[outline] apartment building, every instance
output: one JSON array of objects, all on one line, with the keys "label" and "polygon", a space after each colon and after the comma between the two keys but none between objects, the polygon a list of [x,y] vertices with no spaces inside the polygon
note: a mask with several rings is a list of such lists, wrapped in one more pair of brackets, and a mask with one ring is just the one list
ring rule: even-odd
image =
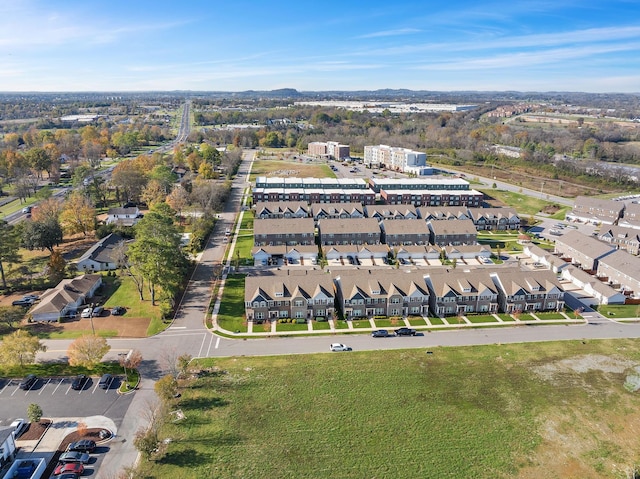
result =
[{"label": "apartment building", "polygon": [[350,158],[350,146],[333,141],[326,142],[312,142],[308,144],[308,155],[320,158],[324,158],[340,160]]},{"label": "apartment building", "polygon": [[313,245],[315,242],[315,226],[312,218],[282,218],[278,219],[254,219],[254,246],[303,245]]},{"label": "apartment building", "polygon": [[303,201],[284,201],[280,202],[256,202],[253,207],[255,217],[263,219],[268,218],[301,218],[308,217],[310,212],[308,204]]},{"label": "apartment building", "polygon": [[382,242],[390,246],[403,245],[424,245],[429,243],[431,232],[425,221],[420,220],[388,219],[390,220],[384,220],[379,224],[382,232]]},{"label": "apartment building", "polygon": [[384,203],[393,205],[402,204],[410,204],[418,207],[423,206],[435,207],[442,206],[458,206],[479,207],[482,203],[484,196],[481,192],[474,190],[461,191],[451,190],[389,190],[382,189],[380,192],[380,197]]},{"label": "apartment building", "polygon": [[598,269],[598,262],[615,251],[616,248],[608,244],[602,242],[593,237],[585,235],[576,230],[571,230],[556,239],[555,248],[555,253],[575,265],[580,266],[583,270],[594,271]]},{"label": "apartment building", "polygon": [[432,313],[437,316],[452,316],[473,313],[495,313],[499,312],[498,288],[488,270],[479,270],[465,271],[455,270],[447,272],[440,272],[430,273],[426,279],[430,292],[430,306]]},{"label": "apartment building", "polygon": [[320,219],[318,223],[318,231],[321,245],[339,245],[354,244],[358,245],[365,244],[379,244],[381,240],[381,231],[377,220],[373,218],[355,218],[350,220],[336,219]]},{"label": "apartment building", "polygon": [[623,202],[611,200],[595,198],[583,196],[578,196],[575,200],[573,209],[566,215],[566,219],[588,223],[610,225],[616,223],[623,214],[625,207]]},{"label": "apartment building", "polygon": [[452,221],[430,221],[427,223],[431,232],[430,243],[441,246],[452,245],[468,245],[477,243],[477,231],[472,220],[454,220]]},{"label": "apartment building", "polygon": [[426,153],[416,151],[405,148],[393,147],[386,145],[365,145],[363,163],[369,167],[382,167],[403,172],[426,167]]},{"label": "apartment building", "polygon": [[506,313],[546,311],[561,311],[564,307],[564,290],[555,274],[548,270],[524,271],[515,269],[511,270],[501,270],[491,275],[498,289],[499,310]]},{"label": "apartment building", "polygon": [[507,207],[498,207],[494,208],[469,208],[468,212],[478,231],[487,230],[497,231],[512,230],[519,230],[521,223],[520,218],[515,209]]}]

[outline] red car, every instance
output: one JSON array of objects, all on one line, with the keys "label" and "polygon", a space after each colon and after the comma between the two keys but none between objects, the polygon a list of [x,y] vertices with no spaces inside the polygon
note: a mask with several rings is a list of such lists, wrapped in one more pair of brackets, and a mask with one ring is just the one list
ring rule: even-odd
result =
[{"label": "red car", "polygon": [[84,469],[83,464],[79,463],[68,463],[64,464],[58,464],[54,471],[54,475],[59,475],[65,473],[74,473],[79,475],[83,473]]}]

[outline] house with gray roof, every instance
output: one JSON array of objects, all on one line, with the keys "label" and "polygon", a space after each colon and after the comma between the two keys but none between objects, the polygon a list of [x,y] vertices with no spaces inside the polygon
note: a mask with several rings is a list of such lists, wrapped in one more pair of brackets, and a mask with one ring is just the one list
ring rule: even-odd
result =
[{"label": "house with gray roof", "polygon": [[431,221],[427,222],[429,228],[431,232],[430,242],[439,246],[452,245],[477,244],[477,230],[472,220],[467,220],[439,221]]},{"label": "house with gray roof", "polygon": [[335,296],[333,280],[329,274],[320,270],[303,270],[269,270],[266,274],[247,276],[245,280],[245,312],[247,320],[259,322],[287,318],[295,319],[302,322],[320,318],[333,318]]},{"label": "house with gray roof", "polygon": [[391,246],[416,244],[419,245],[428,244],[430,239],[431,232],[425,221],[418,220],[388,219],[390,220],[384,220],[379,224],[382,232],[382,242]]},{"label": "house with gray roof", "polygon": [[618,250],[600,260],[598,264],[597,273],[598,277],[606,279],[608,284],[612,285],[616,288],[626,292],[636,298],[640,298],[640,257],[631,255],[624,251]]},{"label": "house with gray roof", "polygon": [[258,202],[253,207],[256,218],[304,218],[309,216],[309,208],[306,202],[302,201],[283,201],[281,202]]},{"label": "house with gray roof", "polygon": [[640,252],[640,230],[628,227],[612,225],[610,226],[603,226],[598,234],[598,239],[605,242],[616,246],[620,249],[624,250],[631,254],[636,255]]},{"label": "house with gray roof", "polygon": [[579,266],[585,270],[594,271],[598,269],[598,262],[608,255],[612,254],[617,248],[600,241],[593,237],[584,235],[577,230],[571,230],[556,239],[555,248],[555,253],[568,260],[573,264]]},{"label": "house with gray roof", "polygon": [[523,271],[515,269],[509,270],[499,270],[492,274],[493,281],[498,288],[498,299],[500,311],[505,313],[528,312],[562,311],[564,307],[564,290],[555,274],[548,270]]},{"label": "house with gray roof", "polygon": [[558,256],[549,251],[545,250],[534,244],[528,244],[523,247],[523,252],[530,257],[533,263],[539,263],[549,268],[555,273],[559,273],[566,267],[570,266],[570,262],[565,261]]},{"label": "house with gray roof", "polygon": [[365,208],[366,217],[375,218],[379,221],[393,219],[417,219],[418,217],[417,209],[412,205],[366,205]]},{"label": "house with gray roof", "polygon": [[566,219],[572,221],[577,221],[586,223],[610,225],[616,223],[623,213],[625,206],[624,202],[583,196],[578,196],[575,200],[573,209],[566,214]]},{"label": "house with gray roof", "polygon": [[108,211],[107,217],[105,221],[106,224],[115,224],[119,226],[134,226],[143,216],[137,206],[131,207],[124,207],[110,208]]},{"label": "house with gray roof", "polygon": [[442,247],[448,260],[459,259],[464,259],[462,260],[473,259],[478,257],[491,258],[491,248],[485,245],[477,244],[473,245],[446,245]]},{"label": "house with gray roof", "polygon": [[485,230],[501,231],[510,230],[519,230],[521,221],[519,216],[514,208],[504,207],[496,207],[494,208],[469,208],[468,212],[478,231]]},{"label": "house with gray roof", "polygon": [[279,218],[275,219],[255,219],[253,227],[254,239],[254,246],[301,245],[313,245],[315,241],[315,226],[312,218]]},{"label": "house with gray roof", "polygon": [[93,297],[96,291],[102,285],[102,276],[98,274],[85,274],[75,278],[62,280],[57,286],[46,291],[42,294],[39,302],[32,307],[28,313],[32,321],[37,322],[50,322],[57,321],[62,317],[76,314],[77,310],[89,299]]},{"label": "house with gray roof", "polygon": [[119,254],[117,250],[125,244],[124,239],[116,233],[112,233],[98,241],[81,256],[76,263],[76,268],[80,271],[90,273],[98,271],[107,271],[118,269]]},{"label": "house with gray roof", "polygon": [[441,254],[441,250],[440,246],[427,244],[425,245],[399,245],[394,248],[395,256],[398,260],[408,260],[412,261],[419,260],[432,261],[439,260]]},{"label": "house with gray roof", "polygon": [[338,219],[361,218],[365,217],[363,205],[360,203],[313,203],[310,207],[311,215],[316,222],[321,219],[325,219],[329,218]]},{"label": "house with gray roof", "polygon": [[421,272],[410,272],[398,270],[380,269],[376,270],[349,270],[341,271],[335,276],[336,292],[336,304],[345,319],[381,316],[394,317],[412,315],[427,315],[429,304],[429,291]]},{"label": "house with gray roof", "polygon": [[381,240],[380,226],[375,218],[353,218],[351,219],[320,219],[318,223],[318,229],[321,245],[371,244],[378,244]]},{"label": "house with gray roof", "polygon": [[624,227],[636,229],[640,229],[640,203],[630,203],[626,205],[623,213],[623,217],[618,220],[618,225]]},{"label": "house with gray roof", "polygon": [[464,220],[471,219],[471,217],[466,206],[425,206],[417,208],[419,217],[426,221],[437,220]]},{"label": "house with gray roof", "polygon": [[472,313],[498,313],[498,289],[492,278],[489,270],[480,269],[465,271],[456,269],[451,271],[443,272],[430,272],[426,279],[430,290],[430,305],[432,314],[440,317],[462,315]]},{"label": "house with gray roof", "polygon": [[591,306],[603,304],[625,304],[625,295],[609,286],[596,277],[576,267],[570,265],[563,269],[561,275],[562,279],[569,281],[576,286],[592,297],[586,299],[583,295],[579,298],[582,303]]}]

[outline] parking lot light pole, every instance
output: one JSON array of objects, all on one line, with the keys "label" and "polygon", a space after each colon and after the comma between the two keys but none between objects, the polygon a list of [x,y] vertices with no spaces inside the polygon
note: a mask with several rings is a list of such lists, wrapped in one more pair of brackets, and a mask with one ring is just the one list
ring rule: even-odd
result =
[{"label": "parking lot light pole", "polygon": [[120,362],[123,367],[125,376],[125,381],[126,387],[128,390],[128,377],[126,365],[126,361],[128,354],[129,353],[120,353],[117,355],[121,358]]}]

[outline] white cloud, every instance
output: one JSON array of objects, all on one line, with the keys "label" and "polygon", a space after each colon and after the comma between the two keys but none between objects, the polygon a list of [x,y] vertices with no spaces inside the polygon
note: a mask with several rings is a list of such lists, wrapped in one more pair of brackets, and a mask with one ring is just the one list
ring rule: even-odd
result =
[{"label": "white cloud", "polygon": [[375,32],[358,36],[356,38],[364,39],[369,38],[385,37],[394,36],[407,35],[419,33],[423,30],[412,28],[401,28],[403,29],[388,30]]}]

